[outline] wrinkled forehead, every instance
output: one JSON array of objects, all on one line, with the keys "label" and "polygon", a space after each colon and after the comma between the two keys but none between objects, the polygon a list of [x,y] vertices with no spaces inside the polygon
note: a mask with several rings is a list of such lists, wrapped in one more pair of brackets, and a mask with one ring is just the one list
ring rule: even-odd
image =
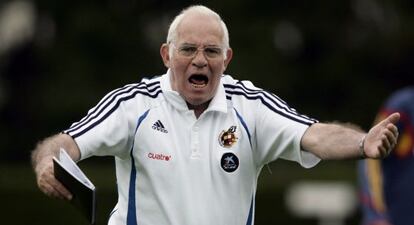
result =
[{"label": "wrinkled forehead", "polygon": [[221,27],[220,20],[215,17],[211,15],[197,14],[193,13],[185,14],[180,24],[179,24],[177,28],[177,43],[188,43],[200,45],[223,45],[223,40],[224,32]]}]

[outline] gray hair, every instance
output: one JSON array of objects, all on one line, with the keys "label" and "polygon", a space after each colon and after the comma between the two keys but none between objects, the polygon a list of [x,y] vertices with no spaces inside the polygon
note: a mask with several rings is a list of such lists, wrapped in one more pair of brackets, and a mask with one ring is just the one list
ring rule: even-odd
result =
[{"label": "gray hair", "polygon": [[[222,29],[223,31],[223,36],[222,45],[224,46],[224,50],[223,53],[226,58],[226,52],[229,47],[230,49],[229,40],[229,35],[228,30],[226,25],[220,16],[220,15],[215,12],[207,7],[206,7],[202,5],[194,5],[189,7],[182,10],[180,14],[176,16],[170,25],[168,32],[167,39],[167,44],[169,44],[175,42],[177,38],[177,30],[178,26],[181,22],[184,17],[184,15],[188,13],[189,12],[196,12],[200,14],[208,15],[213,17],[219,21]],[[169,50],[170,58],[172,55],[172,48],[170,48]]]}]

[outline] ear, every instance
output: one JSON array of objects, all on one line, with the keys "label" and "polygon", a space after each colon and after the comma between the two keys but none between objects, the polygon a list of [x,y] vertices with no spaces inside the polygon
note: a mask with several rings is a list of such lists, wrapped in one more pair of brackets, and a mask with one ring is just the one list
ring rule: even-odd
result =
[{"label": "ear", "polygon": [[170,68],[170,60],[169,49],[169,45],[165,43],[163,44],[162,45],[160,49],[160,54],[162,58],[164,65],[168,68]]},{"label": "ear", "polygon": [[224,73],[224,69],[225,71],[232,58],[233,54],[233,52],[231,48],[228,48],[226,52],[226,56],[227,56],[225,60],[224,61],[224,66],[223,71]]}]

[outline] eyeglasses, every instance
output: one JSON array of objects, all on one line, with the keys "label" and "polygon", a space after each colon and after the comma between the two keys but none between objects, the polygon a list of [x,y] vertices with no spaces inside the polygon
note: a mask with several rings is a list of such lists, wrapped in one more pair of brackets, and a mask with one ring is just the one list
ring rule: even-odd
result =
[{"label": "eyeglasses", "polygon": [[186,44],[176,47],[173,43],[172,46],[176,49],[178,54],[183,57],[188,58],[194,58],[198,53],[201,49],[206,58],[209,59],[216,59],[222,56],[223,56],[223,49],[217,46],[211,46],[197,47],[196,45]]}]

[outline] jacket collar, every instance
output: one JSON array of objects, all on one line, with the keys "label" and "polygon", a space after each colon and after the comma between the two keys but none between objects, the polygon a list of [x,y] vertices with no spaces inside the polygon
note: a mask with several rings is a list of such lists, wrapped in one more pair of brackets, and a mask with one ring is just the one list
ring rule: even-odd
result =
[{"label": "jacket collar", "polygon": [[[181,111],[189,111],[188,107],[183,97],[176,91],[172,90],[171,83],[171,77],[172,75],[170,70],[165,74],[161,77],[161,88],[164,96],[167,102],[172,105],[177,109]],[[225,91],[223,84],[221,79],[215,95],[209,105],[205,112],[212,111],[217,111],[227,113],[227,103]]]}]

